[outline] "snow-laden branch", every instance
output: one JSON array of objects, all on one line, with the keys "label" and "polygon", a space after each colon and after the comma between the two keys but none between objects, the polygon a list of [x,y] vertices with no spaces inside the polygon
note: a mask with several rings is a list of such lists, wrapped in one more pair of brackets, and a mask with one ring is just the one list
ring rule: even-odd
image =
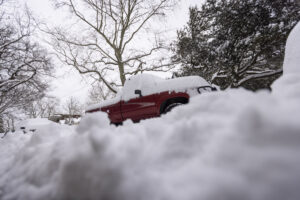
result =
[{"label": "snow-laden branch", "polygon": [[236,87],[241,86],[244,82],[255,79],[260,78],[261,78],[277,75],[282,74],[283,70],[281,69],[277,69],[279,70],[264,72],[260,73],[246,76],[246,77],[242,79],[237,83],[235,84],[236,83],[232,84]]}]

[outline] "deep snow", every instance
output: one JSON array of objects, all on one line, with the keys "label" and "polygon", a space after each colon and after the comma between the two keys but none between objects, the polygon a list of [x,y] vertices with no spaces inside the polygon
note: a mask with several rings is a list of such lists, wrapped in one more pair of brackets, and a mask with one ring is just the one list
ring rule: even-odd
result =
[{"label": "deep snow", "polygon": [[75,199],[130,200],[197,200],[201,199],[206,200],[244,200],[251,199],[280,200],[285,199],[296,200],[300,198],[300,67],[300,22],[289,36],[284,65],[284,75],[274,83],[272,93],[265,91],[254,93],[241,89],[231,90],[224,92],[208,93],[192,98],[190,104],[175,109],[169,114],[156,119],[145,120],[138,124],[127,121],[121,127],[110,126],[107,117],[104,113],[87,114],[78,127],[74,128],[52,123],[37,128],[35,133],[22,134],[22,132],[10,134],[0,141],[0,199],[6,200]]}]

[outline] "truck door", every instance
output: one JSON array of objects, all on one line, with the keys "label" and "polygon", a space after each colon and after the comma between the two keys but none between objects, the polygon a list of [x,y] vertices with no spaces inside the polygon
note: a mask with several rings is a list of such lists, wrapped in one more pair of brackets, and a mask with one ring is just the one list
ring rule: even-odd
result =
[{"label": "truck door", "polygon": [[107,113],[109,118],[112,123],[120,123],[122,122],[121,109],[121,104],[119,101],[118,103],[108,106],[104,107],[101,109],[102,111]]},{"label": "truck door", "polygon": [[142,74],[144,75],[140,75],[134,76],[126,81],[122,90],[121,111],[123,120],[130,119],[134,121],[138,121],[147,118],[157,116],[157,110],[155,102],[155,94],[152,93],[156,87],[156,78],[150,75]]},{"label": "truck door", "polygon": [[154,95],[147,95],[149,96],[136,97],[138,98],[131,99],[128,101],[121,101],[121,106],[122,116],[124,120],[129,119],[130,119],[135,122],[139,121],[139,120],[147,118],[156,116],[157,110],[156,108]]}]

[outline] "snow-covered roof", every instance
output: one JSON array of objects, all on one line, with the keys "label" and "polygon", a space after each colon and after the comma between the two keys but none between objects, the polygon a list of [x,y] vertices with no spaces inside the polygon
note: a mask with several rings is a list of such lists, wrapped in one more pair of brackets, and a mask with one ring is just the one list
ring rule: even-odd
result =
[{"label": "snow-covered roof", "polygon": [[36,128],[36,127],[48,125],[53,123],[53,122],[45,118],[32,118],[34,119],[30,119],[24,120],[22,121],[17,124],[17,128],[23,127],[32,128]]}]

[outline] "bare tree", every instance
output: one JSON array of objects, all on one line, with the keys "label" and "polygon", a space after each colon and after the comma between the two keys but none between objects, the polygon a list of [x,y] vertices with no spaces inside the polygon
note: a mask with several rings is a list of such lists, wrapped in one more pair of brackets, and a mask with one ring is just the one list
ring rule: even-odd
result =
[{"label": "bare tree", "polygon": [[74,97],[70,97],[66,102],[64,108],[65,112],[66,111],[68,115],[69,116],[67,120],[67,124],[71,124],[70,125],[74,123],[73,121],[73,117],[77,115],[81,115],[82,111],[83,111],[83,107],[79,101]]},{"label": "bare tree", "polygon": [[115,93],[114,93],[110,90],[106,88],[104,84],[101,82],[96,82],[94,86],[93,84],[92,87],[89,91],[89,95],[88,98],[87,105],[98,103],[104,100],[111,98],[115,96]]},{"label": "bare tree", "polygon": [[[58,28],[54,31],[49,31],[53,37],[53,45],[55,50],[58,54],[60,60],[76,69],[82,74],[88,74],[98,81],[103,83],[110,90],[115,93],[117,92],[116,87],[124,85],[127,76],[132,75],[146,71],[166,71],[170,65],[170,61],[163,56],[162,50],[166,48],[158,33],[153,34],[151,39],[155,42],[147,48],[141,45],[141,41],[146,41],[150,34],[149,29],[145,30],[151,19],[157,16],[163,16],[165,11],[173,7],[177,0],[75,0],[54,0],[57,7],[64,7],[69,9],[81,28],[71,32],[71,29],[65,30]],[[160,59],[149,59],[156,54],[160,54]],[[119,81],[109,79],[110,75],[115,75]],[[145,33],[143,39],[141,33]]]},{"label": "bare tree", "polygon": [[9,114],[11,113],[7,113],[5,116],[5,118],[0,118],[0,133],[5,133],[2,137],[2,138],[5,137],[6,134],[10,131],[14,132],[15,130],[15,120],[17,117],[13,114],[15,113]]},{"label": "bare tree", "polygon": [[59,101],[58,99],[53,97],[45,96],[45,97],[36,101],[32,102],[24,108],[25,111],[28,117],[29,116],[31,118],[38,118],[36,117],[44,118],[48,118],[54,115],[58,110]]},{"label": "bare tree", "polygon": [[6,121],[3,119],[11,115],[15,109],[20,109],[32,102],[43,97],[48,86],[48,85],[44,77],[51,74],[52,66],[45,50],[41,48],[39,44],[33,42],[32,35],[34,28],[31,22],[32,18],[28,10],[25,11],[25,14],[20,17],[16,17],[6,13],[2,10],[3,2],[2,0],[0,3],[0,77],[0,115],[1,121]]},{"label": "bare tree", "polygon": [[45,101],[46,107],[46,112],[44,113],[44,117],[47,117],[48,119],[52,116],[58,112],[59,108],[58,109],[59,105],[59,100],[57,98],[51,97],[49,98]]}]

